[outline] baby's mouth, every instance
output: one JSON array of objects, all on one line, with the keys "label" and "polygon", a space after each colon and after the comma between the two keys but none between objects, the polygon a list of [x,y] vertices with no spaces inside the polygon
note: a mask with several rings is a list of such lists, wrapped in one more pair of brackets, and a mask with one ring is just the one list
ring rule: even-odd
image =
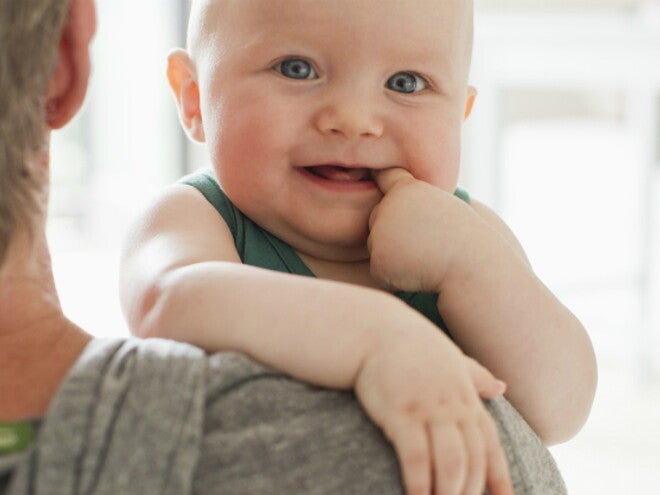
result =
[{"label": "baby's mouth", "polygon": [[372,177],[370,169],[366,168],[361,168],[345,167],[337,165],[320,165],[316,166],[303,167],[305,170],[311,174],[326,180],[342,182],[351,182],[372,181]]}]

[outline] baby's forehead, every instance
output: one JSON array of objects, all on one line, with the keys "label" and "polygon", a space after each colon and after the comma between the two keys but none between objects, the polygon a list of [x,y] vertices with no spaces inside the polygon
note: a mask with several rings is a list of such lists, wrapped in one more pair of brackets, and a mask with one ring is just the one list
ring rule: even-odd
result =
[{"label": "baby's forehead", "polygon": [[[386,12],[391,14],[388,18],[398,18],[397,13],[406,14],[406,18],[416,22],[415,15],[419,12],[419,19],[428,22],[430,18],[438,20],[438,31],[449,27],[463,40],[458,43],[464,46],[469,57],[471,53],[472,35],[473,0],[191,0],[191,10],[188,28],[188,47],[193,52],[227,29],[235,30],[243,27],[239,24],[247,18],[251,19],[258,18],[268,20],[271,14],[269,29],[287,29],[289,19],[309,18],[316,26],[321,26],[325,18],[319,13],[330,11],[334,14],[341,13],[341,20],[347,19],[356,25],[376,23],[377,15],[365,17],[361,15],[357,21],[350,11],[370,9],[376,14]],[[386,32],[379,31],[379,37],[388,36]],[[335,22],[335,18],[328,18],[328,22]],[[428,16],[429,11],[435,15]]]},{"label": "baby's forehead", "polygon": [[[364,2],[370,0],[304,0],[300,1],[292,0],[189,0],[191,5],[190,18],[195,21],[188,28],[200,31],[220,29],[222,23],[208,22],[212,16],[222,16],[218,20],[228,20],[226,14],[248,10],[259,10],[259,4],[277,9],[289,7],[299,8],[301,15],[310,9],[331,5],[341,9],[350,17],[350,7],[358,2]],[[374,10],[387,6],[394,6],[400,9],[419,9],[420,4],[432,7],[442,8],[444,16],[471,19],[473,14],[473,0],[371,0]]]}]

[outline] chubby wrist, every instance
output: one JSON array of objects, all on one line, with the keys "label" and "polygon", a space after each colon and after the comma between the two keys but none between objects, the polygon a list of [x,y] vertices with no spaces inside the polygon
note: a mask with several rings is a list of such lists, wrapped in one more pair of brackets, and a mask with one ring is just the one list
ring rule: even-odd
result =
[{"label": "chubby wrist", "polygon": [[431,338],[444,337],[444,335],[433,322],[395,295],[385,292],[381,292],[386,301],[379,311],[378,324],[377,328],[373,328],[370,351],[376,351],[385,347],[401,345],[401,343],[410,339],[419,339],[423,335]]}]

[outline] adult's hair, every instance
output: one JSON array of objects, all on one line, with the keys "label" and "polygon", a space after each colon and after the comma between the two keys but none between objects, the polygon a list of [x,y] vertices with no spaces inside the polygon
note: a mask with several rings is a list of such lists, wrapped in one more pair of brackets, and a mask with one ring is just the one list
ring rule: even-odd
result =
[{"label": "adult's hair", "polygon": [[46,183],[37,176],[38,172],[31,163],[31,157],[44,147],[45,123],[45,94],[48,82],[54,70],[60,35],[69,7],[69,0],[0,0],[0,265],[4,260],[12,238],[19,226],[32,235],[33,217],[38,210],[38,195]]}]

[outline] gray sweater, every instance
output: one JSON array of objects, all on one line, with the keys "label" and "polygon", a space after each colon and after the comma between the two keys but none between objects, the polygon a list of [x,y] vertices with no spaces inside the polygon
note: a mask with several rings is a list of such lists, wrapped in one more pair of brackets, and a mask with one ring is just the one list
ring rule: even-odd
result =
[{"label": "gray sweater", "polygon": [[[160,495],[193,493],[206,494],[402,494],[401,481],[394,452],[377,428],[366,418],[352,393],[326,390],[302,384],[235,354],[217,354],[210,357],[191,345],[155,340],[96,340],[89,344],[65,381],[41,425],[37,440],[28,454],[17,463],[8,493],[12,495],[116,494]],[[517,494],[560,495],[566,491],[553,459],[528,426],[503,398],[487,403],[499,429]]]}]

